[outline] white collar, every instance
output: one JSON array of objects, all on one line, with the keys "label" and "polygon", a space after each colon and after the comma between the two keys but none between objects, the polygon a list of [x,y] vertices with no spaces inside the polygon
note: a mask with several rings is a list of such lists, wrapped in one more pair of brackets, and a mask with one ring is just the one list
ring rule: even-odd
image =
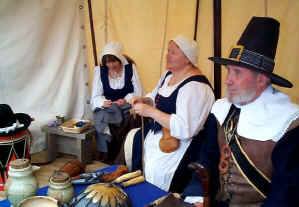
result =
[{"label": "white collar", "polygon": [[[289,126],[293,121],[299,117],[299,106],[292,103],[287,95],[279,91],[271,86],[264,90],[260,96],[255,101],[245,105],[240,106],[238,105],[235,106],[241,109],[239,120],[237,128],[237,132],[240,136],[255,140],[264,141],[270,140],[277,141],[285,134]],[[222,125],[227,115],[231,105],[231,103],[225,98],[217,101],[214,105],[211,112],[214,114],[221,126]]]}]

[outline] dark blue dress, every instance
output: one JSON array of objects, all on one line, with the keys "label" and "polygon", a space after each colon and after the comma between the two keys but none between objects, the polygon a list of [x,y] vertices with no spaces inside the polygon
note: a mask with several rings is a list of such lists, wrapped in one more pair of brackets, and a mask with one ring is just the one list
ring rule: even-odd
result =
[{"label": "dark blue dress", "polygon": [[[198,149],[202,142],[200,137],[200,133],[193,138],[178,166],[173,177],[169,190],[171,192],[176,192],[181,193],[191,179],[192,173],[187,167],[189,163],[198,159]],[[193,81],[201,82],[210,85],[209,81],[207,80],[205,76],[197,75],[188,78],[181,83],[179,85],[172,93],[169,97],[164,97],[159,94],[155,97],[155,103],[157,108],[162,111],[166,113],[171,114],[176,113],[176,101],[179,90],[187,83]],[[132,171],[139,170],[137,169],[142,169],[142,133],[140,129],[135,135],[133,144],[132,165]],[[144,130],[145,137],[149,130],[153,130],[156,133],[162,129],[161,125],[157,122],[153,121],[153,122],[146,124]],[[161,87],[164,83],[167,76],[172,73],[168,72],[165,77],[160,86]]]},{"label": "dark blue dress", "polygon": [[110,86],[109,82],[108,71],[109,69],[105,66],[101,66],[101,79],[103,87],[104,95],[106,99],[113,101],[124,98],[127,94],[134,92],[134,89],[132,81],[133,72],[132,65],[130,62],[129,64],[125,65],[125,83],[123,88],[121,89],[112,89]]}]

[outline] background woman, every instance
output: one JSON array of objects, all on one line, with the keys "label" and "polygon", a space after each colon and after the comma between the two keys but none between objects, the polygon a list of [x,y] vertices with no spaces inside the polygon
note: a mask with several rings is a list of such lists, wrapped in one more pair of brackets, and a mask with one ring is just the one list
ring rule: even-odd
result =
[{"label": "background woman", "polygon": [[[180,193],[187,184],[191,177],[190,170],[186,167],[190,162],[196,160],[198,149],[200,142],[200,136],[196,136],[202,129],[214,101],[214,96],[213,91],[208,81],[197,67],[198,53],[197,43],[181,35],[179,35],[170,41],[168,46],[167,61],[167,67],[168,71],[163,74],[156,88],[145,97],[135,97],[130,100],[137,114],[145,117],[149,117],[155,120],[151,123],[146,125],[145,130],[144,153],[144,166],[142,166],[141,150],[137,143],[141,143],[140,140],[141,133],[137,132],[134,139],[132,161],[132,170],[143,168],[145,175],[147,181],[167,191],[176,192]],[[177,140],[178,148],[173,150],[166,149],[162,149],[162,139],[167,131]]]},{"label": "background woman", "polygon": [[[111,42],[105,45],[100,57],[101,62],[101,66],[96,66],[94,70],[94,76],[91,101],[92,110],[94,111],[95,119],[95,126],[97,130],[96,142],[97,146],[97,157],[104,161],[108,161],[108,142],[112,142],[110,131],[108,126],[103,127],[102,118],[98,118],[103,108],[113,107],[113,104],[120,107],[126,103],[126,101],[135,96],[141,96],[143,92],[142,86],[135,65],[131,59],[125,57],[122,53],[122,47],[120,43],[116,42]],[[112,147],[118,147],[117,145]]]}]

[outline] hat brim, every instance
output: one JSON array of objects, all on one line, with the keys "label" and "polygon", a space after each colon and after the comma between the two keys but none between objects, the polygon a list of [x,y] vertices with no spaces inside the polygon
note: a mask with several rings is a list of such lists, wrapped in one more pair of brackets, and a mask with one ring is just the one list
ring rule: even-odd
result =
[{"label": "hat brim", "polygon": [[209,57],[208,59],[216,63],[223,65],[234,65],[244,67],[253,70],[257,72],[266,74],[271,80],[272,83],[282,87],[292,88],[293,86],[293,84],[289,81],[273,73],[268,72],[266,71],[262,71],[262,70],[248,64],[231,60],[232,59],[228,59],[217,57]]},{"label": "hat brim", "polygon": [[9,131],[8,133],[0,132],[0,136],[11,136],[15,135],[20,132],[27,129],[30,125],[32,120],[30,116],[28,114],[20,113],[16,113],[15,115],[17,120],[18,120],[20,124],[24,124],[25,125],[21,127],[16,129],[13,131]]}]

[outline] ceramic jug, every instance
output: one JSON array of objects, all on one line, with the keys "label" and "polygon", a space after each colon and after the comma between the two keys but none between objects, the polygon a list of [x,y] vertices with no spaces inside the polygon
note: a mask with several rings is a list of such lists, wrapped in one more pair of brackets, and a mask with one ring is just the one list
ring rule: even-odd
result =
[{"label": "ceramic jug", "polygon": [[5,190],[7,197],[11,204],[11,207],[18,207],[18,204],[23,200],[28,197],[34,196],[36,193],[38,188],[38,184],[33,172],[39,169],[40,167],[31,165],[29,160],[27,159],[16,159],[10,163],[8,174],[8,178],[6,183],[5,186]]},{"label": "ceramic jug", "polygon": [[47,195],[63,203],[66,203],[74,197],[74,189],[72,185],[70,176],[66,173],[61,171],[55,171],[49,180],[49,185],[47,193]]}]

